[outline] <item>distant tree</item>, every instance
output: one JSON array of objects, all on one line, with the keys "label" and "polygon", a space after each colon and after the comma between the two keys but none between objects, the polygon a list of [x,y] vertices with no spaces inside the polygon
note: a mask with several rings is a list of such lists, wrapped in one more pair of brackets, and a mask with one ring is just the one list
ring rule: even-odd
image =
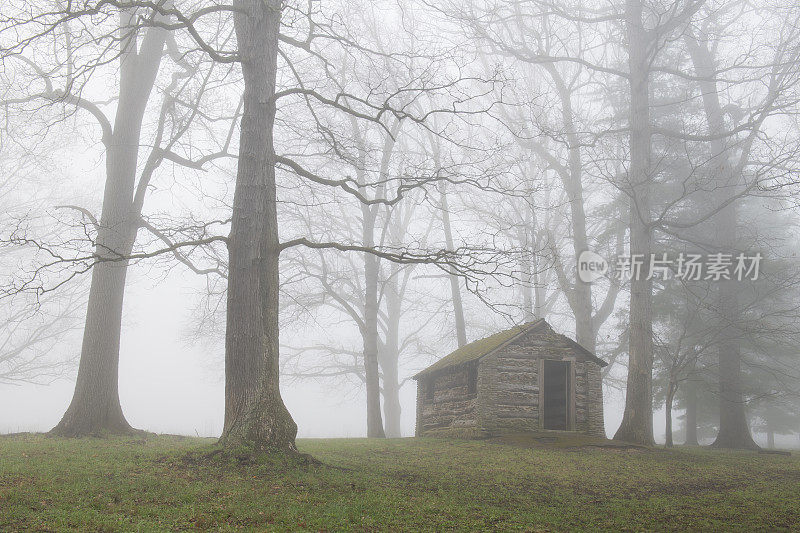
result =
[{"label": "distant tree", "polygon": [[[179,52],[171,33],[161,26],[169,26],[172,16],[163,5],[136,2],[72,4],[55,1],[36,4],[17,2],[4,6],[4,17],[0,25],[0,54],[8,67],[3,80],[14,95],[2,101],[3,106],[17,108],[17,116],[53,109],[63,109],[67,116],[77,113],[94,118],[105,158],[105,189],[99,218],[84,206],[68,206],[81,216],[80,232],[84,239],[60,235],[48,241],[18,230],[8,239],[11,244],[36,247],[51,255],[51,262],[34,269],[32,276],[8,287],[7,295],[29,290],[43,293],[62,286],[65,281],[91,270],[91,281],[78,376],[72,403],[52,433],[68,437],[100,433],[129,433],[132,429],[123,415],[118,392],[118,365],[123,299],[128,266],[133,255],[137,233],[143,226],[142,209],[156,169],[165,161],[197,168],[206,160],[193,161],[176,151],[179,139],[193,119],[193,108],[185,105],[178,94],[192,92],[196,96],[193,74],[198,69]],[[140,157],[145,119],[152,93],[157,86],[162,95],[158,121],[142,166]],[[174,59],[170,77],[159,87],[163,59],[167,53]],[[62,269],[62,279],[48,284],[47,272]],[[118,67],[118,84],[113,81],[110,99],[106,82],[116,74],[114,67]],[[94,249],[87,254],[82,247],[87,244]],[[104,97],[95,98],[101,85]]]},{"label": "distant tree", "polygon": [[[522,277],[535,278],[554,275],[575,323],[576,341],[595,353],[599,330],[612,314],[621,287],[612,279],[602,298],[594,299],[600,292],[599,284],[593,285],[577,280],[577,258],[584,250],[603,251],[609,239],[614,247],[618,230],[625,228],[616,222],[613,211],[604,206],[591,206],[585,197],[588,191],[596,193],[592,177],[602,174],[601,166],[592,160],[597,135],[592,128],[597,111],[590,108],[586,97],[597,75],[593,68],[565,59],[581,53],[579,39],[565,40],[552,37],[563,31],[582,32],[579,26],[562,23],[558,16],[547,17],[545,5],[524,7],[513,2],[503,2],[490,6],[477,2],[436,4],[437,8],[459,21],[467,35],[472,38],[486,69],[500,58],[512,62],[516,84],[501,90],[514,94],[508,103],[498,109],[499,121],[512,133],[519,155],[530,189],[529,204],[521,218],[515,221],[510,218],[521,213],[509,213],[507,222],[515,231],[528,232],[532,259],[522,266]],[[590,218],[600,221],[599,211],[607,211],[608,219],[590,229]],[[524,279],[521,283],[541,290],[543,285],[536,280]],[[523,221],[537,225],[526,229]],[[598,209],[596,213],[586,211],[592,207]],[[537,198],[533,191],[543,192]],[[563,219],[564,225],[554,223]]]},{"label": "distant tree", "polygon": [[[673,410],[678,392],[681,387],[696,387],[697,373],[705,364],[716,342],[717,329],[709,320],[709,314],[700,299],[689,290],[682,290],[681,284],[673,280],[667,287],[657,292],[654,298],[655,338],[655,375],[654,394],[656,403],[663,402],[665,409],[665,446],[673,447]],[[695,416],[694,422],[687,421],[687,425],[692,422],[696,430],[697,424]],[[692,439],[696,445],[696,431]],[[688,439],[692,432],[687,432]]]},{"label": "distant tree", "polygon": [[[74,348],[72,334],[79,328],[85,303],[85,287],[79,283],[72,283],[57,293],[49,293],[41,296],[28,293],[19,293],[5,299],[0,307],[0,384],[45,383],[70,377],[76,368],[77,359],[72,352]],[[21,139],[30,128],[26,123],[15,128],[10,115],[3,120],[7,126],[0,130],[0,208],[5,215],[0,221],[4,234],[20,223],[19,216],[28,213],[40,213],[57,203],[61,187],[54,187],[47,180],[52,169],[60,164],[58,159],[62,154],[56,139],[41,140],[36,144],[46,152],[29,149]],[[0,272],[3,280],[13,277],[16,271],[34,251],[0,244]],[[73,148],[66,144],[66,150]]]}]

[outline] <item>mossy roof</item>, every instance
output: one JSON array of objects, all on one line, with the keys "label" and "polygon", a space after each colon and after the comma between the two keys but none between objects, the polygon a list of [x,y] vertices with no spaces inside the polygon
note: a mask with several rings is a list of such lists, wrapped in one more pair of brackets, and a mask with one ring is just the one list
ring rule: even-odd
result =
[{"label": "mossy roof", "polygon": [[543,318],[539,320],[516,326],[481,339],[474,341],[461,347],[415,375],[414,378],[441,369],[474,361],[490,353],[523,333],[530,331],[546,323]]}]

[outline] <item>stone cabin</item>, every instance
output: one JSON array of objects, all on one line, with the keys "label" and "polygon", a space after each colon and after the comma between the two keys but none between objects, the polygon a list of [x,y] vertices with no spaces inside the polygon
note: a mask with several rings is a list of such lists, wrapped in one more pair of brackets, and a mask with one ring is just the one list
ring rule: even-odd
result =
[{"label": "stone cabin", "polygon": [[543,318],[490,336],[465,345],[414,376],[417,383],[416,435],[476,438],[512,433],[536,432],[546,430],[573,431],[605,438],[601,378],[601,368],[607,364],[573,340],[555,332]]}]

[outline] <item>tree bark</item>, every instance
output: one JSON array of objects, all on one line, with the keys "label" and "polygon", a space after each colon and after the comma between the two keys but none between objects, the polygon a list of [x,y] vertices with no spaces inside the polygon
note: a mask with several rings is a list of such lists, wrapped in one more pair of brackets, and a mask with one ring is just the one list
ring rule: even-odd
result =
[{"label": "tree bark", "polygon": [[[460,290],[460,282],[457,275],[450,273],[449,278],[454,315],[457,345],[459,348],[467,344],[467,340],[465,320],[462,297]],[[446,190],[446,183],[442,180],[439,186],[441,198],[442,220],[446,246],[448,250],[453,250],[454,246],[450,217],[448,200]]]},{"label": "tree bark", "polygon": [[393,354],[386,362],[381,365],[383,372],[383,392],[385,424],[385,437],[392,438],[399,438],[402,436],[401,431],[401,405],[399,397],[398,360],[397,355]]},{"label": "tree bark", "polygon": [[[648,38],[642,19],[642,5],[640,0],[627,0],[625,10],[629,57],[630,111],[630,159],[629,177],[631,192],[630,225],[630,251],[632,257],[639,256],[644,257],[646,266],[651,252],[650,197],[650,179],[651,137],[649,99]],[[652,305],[652,282],[648,278],[647,268],[643,268],[640,277],[631,280],[630,311],[630,340],[625,409],[622,422],[614,438],[620,440],[649,445],[653,445],[652,380],[653,358]]]},{"label": "tree bark", "polygon": [[699,446],[697,426],[697,383],[689,380],[685,389],[686,398],[685,427],[686,425],[685,445],[690,446]]},{"label": "tree bark", "polygon": [[[745,449],[758,449],[759,447],[752,438],[746,416],[741,376],[741,354],[737,339],[728,337],[724,332],[719,345],[720,428],[717,436],[712,446],[720,448]],[[728,309],[732,310],[736,309],[736,287],[732,286],[735,282],[727,281],[720,284],[718,302],[721,310]]]},{"label": "tree bark", "polygon": [[[122,412],[118,387],[119,354],[124,296],[129,256],[132,250],[139,224],[141,206],[134,203],[134,196],[141,131],[144,114],[162,58],[166,31],[151,27],[138,49],[135,35],[122,38],[120,93],[112,134],[106,146],[106,179],[95,252],[99,262],[93,267],[77,380],[72,400],[61,420],[51,433],[59,436],[76,437],[99,434],[125,434],[133,431]],[[121,25],[127,35],[131,26],[125,21],[134,15],[122,12]]]},{"label": "tree bark", "polygon": [[125,434],[133,431],[122,411],[118,389],[118,372],[122,311],[127,265],[120,263],[102,263],[93,269],[77,380],[71,403],[57,426],[51,430],[51,434],[67,437],[108,434]]},{"label": "tree bark", "polygon": [[[378,356],[378,300],[379,260],[374,254],[364,252],[365,295],[363,346],[363,351],[367,400],[367,437],[372,438],[385,438],[381,411],[381,403],[380,378]],[[374,235],[375,221],[377,210],[370,206],[362,205],[362,211],[364,215],[363,226],[363,242],[365,247],[372,248],[374,244]]]},{"label": "tree bark", "polygon": [[279,270],[279,249],[273,133],[276,111],[275,96],[281,4],[279,0],[235,0],[234,24],[241,58],[244,87],[239,159],[234,195],[230,237],[228,242],[229,262],[225,356],[225,420],[220,443],[227,447],[243,446],[256,451],[294,451],[297,427],[282,400],[279,385],[279,328],[278,324]]},{"label": "tree bark", "polygon": [[399,371],[400,329],[400,322],[402,314],[402,298],[399,291],[397,277],[391,275],[391,279],[386,281],[386,287],[384,295],[386,302],[386,336],[379,363],[383,373],[383,398],[385,433],[388,438],[401,438],[401,413]]},{"label": "tree bark", "polygon": [[669,382],[665,405],[665,446],[669,448],[673,447],[673,422],[672,411],[676,389],[676,384],[672,381]]}]

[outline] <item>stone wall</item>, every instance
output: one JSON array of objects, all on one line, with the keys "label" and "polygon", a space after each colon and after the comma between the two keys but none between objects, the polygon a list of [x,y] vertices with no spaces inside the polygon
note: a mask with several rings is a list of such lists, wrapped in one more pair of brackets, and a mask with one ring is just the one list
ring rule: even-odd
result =
[{"label": "stone wall", "polygon": [[606,438],[604,422],[602,379],[601,369],[599,365],[588,362],[586,364],[588,378],[587,403],[587,414],[586,431],[589,435]]},{"label": "stone wall", "polygon": [[[418,382],[417,401],[417,425],[416,432],[417,436],[435,436],[472,437],[477,429],[476,408],[477,394],[469,392],[469,371],[470,365],[462,365],[426,376]],[[427,393],[427,389],[432,384],[434,388],[432,400]]]},{"label": "stone wall", "polygon": [[490,434],[513,431],[517,432],[538,430],[539,424],[538,412],[539,396],[538,359],[533,358],[524,345],[514,342],[496,353],[483,358],[480,365],[480,374],[484,379],[479,382],[480,422],[481,427]]}]

